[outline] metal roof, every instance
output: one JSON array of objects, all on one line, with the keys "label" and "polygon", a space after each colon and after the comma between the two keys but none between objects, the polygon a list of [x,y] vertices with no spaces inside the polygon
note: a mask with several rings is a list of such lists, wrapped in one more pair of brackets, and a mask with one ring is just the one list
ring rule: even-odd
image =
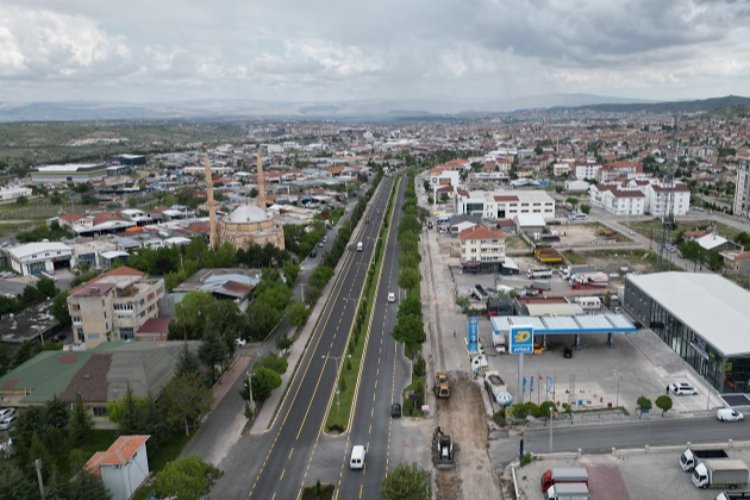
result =
[{"label": "metal roof", "polygon": [[631,333],[636,331],[636,327],[621,314],[597,314],[595,315],[551,316],[540,317],[534,316],[496,316],[491,318],[492,329],[496,332],[508,332],[512,326],[523,325],[532,325],[535,334],[590,334],[613,333]]},{"label": "metal roof", "polygon": [[666,272],[643,275],[626,275],[626,282],[630,283],[647,294],[686,326],[695,332],[726,356],[735,356],[750,353],[750,292],[717,274],[706,273]]}]

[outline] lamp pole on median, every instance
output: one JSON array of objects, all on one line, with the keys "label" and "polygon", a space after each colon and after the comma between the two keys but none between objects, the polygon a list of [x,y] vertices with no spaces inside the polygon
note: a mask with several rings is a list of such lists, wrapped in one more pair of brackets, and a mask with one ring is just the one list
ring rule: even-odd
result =
[{"label": "lamp pole on median", "polygon": [[[325,363],[329,358],[336,360],[337,364],[337,374],[341,371],[339,366],[338,366],[341,361],[343,361],[344,356],[336,356],[328,354],[324,354],[326,355],[321,356]],[[340,388],[338,383],[337,383],[335,387],[336,395],[337,415],[340,415]],[[336,381],[338,382],[338,375]]]}]

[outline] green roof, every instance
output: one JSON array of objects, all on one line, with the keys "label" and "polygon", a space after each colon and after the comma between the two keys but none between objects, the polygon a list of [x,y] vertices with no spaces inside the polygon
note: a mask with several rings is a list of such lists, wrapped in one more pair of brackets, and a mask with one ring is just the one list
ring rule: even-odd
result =
[{"label": "green roof", "polygon": [[93,349],[84,351],[43,351],[0,378],[0,392],[11,392],[26,391],[30,393],[20,400],[25,403],[45,403],[65,391],[73,377],[94,353],[111,350],[123,344],[123,342],[105,342]]}]

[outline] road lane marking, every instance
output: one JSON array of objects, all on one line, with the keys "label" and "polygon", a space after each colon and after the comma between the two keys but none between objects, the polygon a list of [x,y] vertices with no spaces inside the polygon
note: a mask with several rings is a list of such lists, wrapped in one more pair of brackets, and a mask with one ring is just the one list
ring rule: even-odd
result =
[{"label": "road lane marking", "polygon": [[283,481],[284,475],[285,475],[286,467],[282,470],[279,480],[280,482]]}]

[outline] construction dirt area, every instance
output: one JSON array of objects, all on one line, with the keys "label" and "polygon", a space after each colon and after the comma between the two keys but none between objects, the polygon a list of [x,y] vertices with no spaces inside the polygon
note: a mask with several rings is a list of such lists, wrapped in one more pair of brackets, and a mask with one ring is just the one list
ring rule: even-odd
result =
[{"label": "construction dirt area", "polygon": [[451,393],[450,398],[437,400],[437,421],[442,430],[452,438],[456,452],[456,466],[451,470],[437,470],[437,499],[442,500],[469,499],[473,500],[502,498],[493,474],[488,453],[488,427],[484,410],[484,404],[480,386],[469,378],[467,373],[453,371],[450,375]]}]

